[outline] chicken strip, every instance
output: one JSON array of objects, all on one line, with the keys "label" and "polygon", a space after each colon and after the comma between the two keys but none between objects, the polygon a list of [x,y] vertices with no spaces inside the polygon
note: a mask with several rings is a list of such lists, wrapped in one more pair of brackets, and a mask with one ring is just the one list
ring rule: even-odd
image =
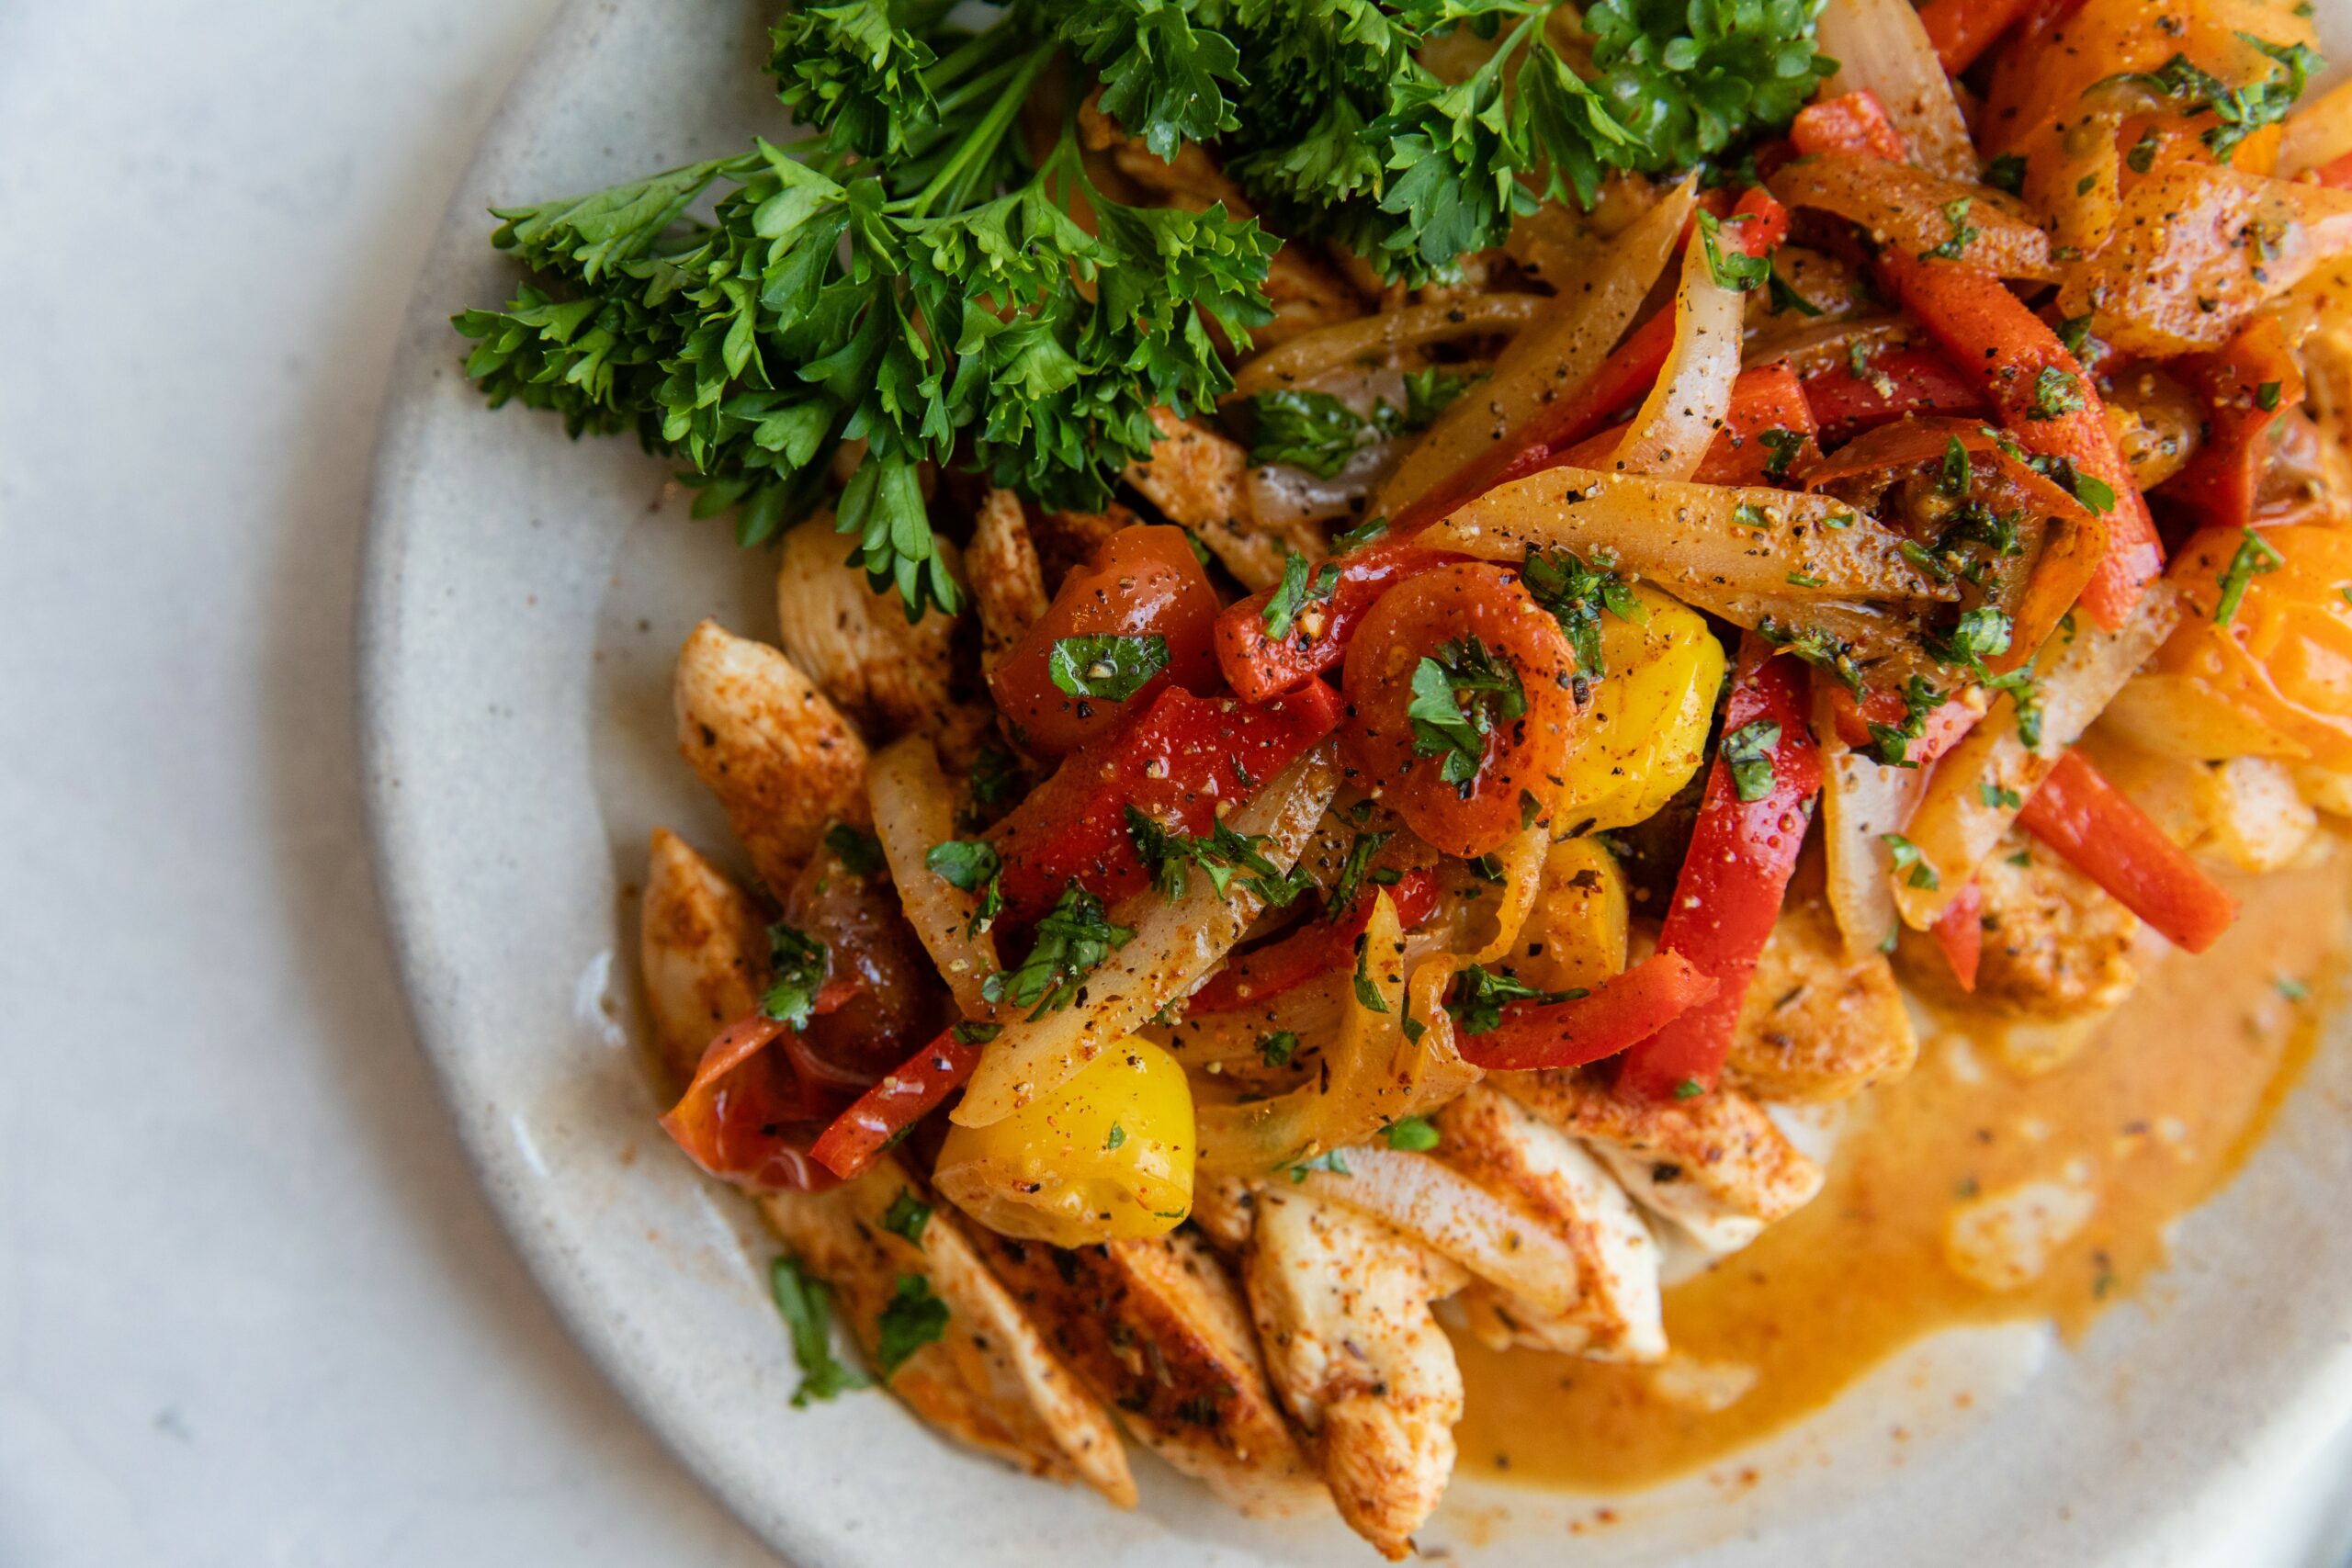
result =
[{"label": "chicken strip", "polygon": [[1178,1472],[1200,1480],[1226,1503],[1252,1517],[1288,1517],[1329,1505],[1324,1487],[1292,1437],[1269,1384],[1246,1304],[1224,1268],[1204,1245],[1185,1232],[1068,1250],[980,1232],[976,1233],[989,1264],[1064,1360],[1096,1396],[1123,1415],[1128,1431]]},{"label": "chicken strip", "polygon": [[1657,1104],[1612,1093],[1599,1078],[1571,1070],[1496,1074],[1488,1079],[1540,1120],[1587,1144],[1638,1203],[1675,1224],[1710,1254],[1735,1252],[1755,1239],[1766,1224],[1801,1207],[1819,1191],[1823,1171],[1788,1140],[1756,1101],[1728,1087],[1671,1104]]},{"label": "chicken strip", "polygon": [[2097,1017],[2122,1002],[2137,983],[2140,972],[2133,957],[2142,924],[2127,908],[2047,849],[2012,833],[1977,868],[1983,934],[1975,991],[1961,992],[1940,952],[1925,933],[1905,932],[1898,949],[1906,980],[1933,1000],[2028,1022],[2054,1022]]},{"label": "chicken strip", "polygon": [[732,636],[712,620],[704,620],[689,637],[679,654],[673,692],[680,750],[721,804],[760,876],[775,890],[787,886],[831,821],[865,823],[869,814],[864,784],[867,753],[864,742],[831,702],[785,655],[763,644]]},{"label": "chicken strip", "polygon": [[1316,525],[1302,520],[1279,528],[1260,524],[1247,488],[1248,455],[1239,444],[1159,407],[1151,413],[1159,435],[1149,458],[1128,465],[1125,478],[1170,521],[1190,529],[1238,580],[1253,591],[1272,587],[1280,581],[1290,552],[1319,558],[1327,548]]},{"label": "chicken strip", "polygon": [[785,1192],[764,1196],[760,1203],[772,1227],[806,1267],[833,1288],[842,1316],[868,1362],[876,1365],[882,1317],[909,1280],[922,1280],[948,1311],[943,1336],[913,1350],[888,1380],[888,1388],[923,1419],[948,1437],[1041,1475],[1084,1482],[1120,1507],[1134,1506],[1136,1494],[1125,1450],[1109,1415],[1058,1360],[1008,1292],[985,1266],[958,1218],[946,1206],[933,1207],[913,1243],[884,1223],[895,1201],[917,1187],[895,1158],[823,1193]]},{"label": "chicken strip", "polygon": [[[834,527],[831,513],[817,513],[790,531],[784,540],[775,586],[780,638],[785,652],[868,738],[878,740],[910,731],[929,729],[948,707],[952,675],[952,642],[959,617],[933,609],[910,625],[896,589],[876,592],[863,570],[845,563],[846,542]],[[952,541],[935,541],[952,574],[961,579],[959,556]]]},{"label": "chicken strip", "polygon": [[1820,897],[1792,898],[1776,924],[1749,986],[1726,1061],[1725,1082],[1757,1098],[1797,1101],[1845,1100],[1876,1084],[1896,1081],[1908,1074],[1916,1060],[1918,1043],[1887,958],[1876,952],[1850,959],[1830,908]]},{"label": "chicken strip", "polygon": [[1550,1312],[1483,1280],[1473,1281],[1462,1299],[1475,1329],[1495,1348],[1523,1346],[1615,1360],[1657,1361],[1666,1353],[1658,1275],[1660,1249],[1623,1190],[1585,1148],[1483,1084],[1471,1089],[1439,1112],[1437,1157],[1490,1190],[1506,1197],[1570,1244],[1578,1263],[1576,1304],[1566,1312]]},{"label": "chicken strip", "polygon": [[755,1010],[768,964],[764,925],[752,901],[710,863],[666,828],[654,830],[639,925],[639,963],[658,1054],[674,1087],[690,1081],[707,1044],[718,1030]]},{"label": "chicken strip", "polygon": [[1463,1411],[1464,1389],[1453,1348],[1430,1311],[1431,1303],[1462,1288],[1464,1272],[1385,1225],[1337,1205],[1269,1187],[1259,1193],[1244,1280],[1272,1380],[1320,1457],[1325,1480],[1344,1520],[1392,1561],[1412,1551],[1411,1535],[1434,1511],[1451,1474],[1456,1452],[1453,1430]]},{"label": "chicken strip", "polygon": [[982,632],[983,669],[992,669],[1047,610],[1049,600],[1023,506],[1014,491],[998,487],[988,491],[978,511],[973,536],[965,558]]}]

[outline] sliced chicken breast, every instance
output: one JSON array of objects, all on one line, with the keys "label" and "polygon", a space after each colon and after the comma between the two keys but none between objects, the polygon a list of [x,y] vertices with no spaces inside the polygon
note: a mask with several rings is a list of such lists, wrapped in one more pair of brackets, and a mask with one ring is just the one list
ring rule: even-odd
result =
[{"label": "sliced chicken breast", "polygon": [[[863,570],[845,562],[850,542],[836,531],[831,513],[820,511],[797,525],[785,537],[775,582],[780,642],[788,658],[874,742],[935,726],[949,707],[953,671],[953,641],[960,617],[933,608],[910,625],[896,588],[876,592]],[[961,577],[959,554],[951,540],[935,541],[952,574]]]},{"label": "sliced chicken breast", "polygon": [[675,1087],[691,1079],[707,1044],[724,1025],[751,1013],[756,1006],[768,964],[764,926],[751,900],[708,861],[667,829],[655,829],[639,921],[639,961],[658,1053]]},{"label": "sliced chicken breast", "polygon": [[1278,528],[1259,522],[1247,487],[1248,456],[1239,444],[1159,407],[1151,413],[1160,436],[1148,460],[1128,465],[1125,479],[1171,522],[1189,528],[1236,578],[1254,591],[1278,583],[1290,552],[1319,558],[1326,547],[1316,525],[1302,522]]},{"label": "sliced chicken breast", "polygon": [[1045,1476],[1083,1482],[1123,1508],[1135,1505],[1136,1491],[1126,1455],[1109,1415],[1055,1355],[1002,1284],[983,1263],[960,1219],[945,1205],[933,1205],[915,1244],[885,1225],[884,1218],[901,1193],[917,1193],[920,1187],[895,1159],[823,1193],[783,1192],[759,1201],[771,1225],[801,1262],[833,1289],[842,1316],[870,1364],[876,1362],[882,1316],[907,1279],[920,1279],[948,1311],[945,1334],[908,1356],[888,1380],[888,1389],[931,1426],[958,1441]]},{"label": "sliced chicken breast", "polygon": [[976,1231],[985,1257],[1035,1325],[1091,1393],[1120,1414],[1131,1435],[1181,1472],[1200,1480],[1227,1503],[1250,1517],[1287,1517],[1329,1506],[1328,1493],[1294,1438],[1269,1383],[1243,1296],[1216,1258],[1200,1240],[1183,1233],[1069,1250]]},{"label": "sliced chicken breast", "polygon": [[1330,1203],[1271,1186],[1260,1190],[1244,1280],[1272,1379],[1320,1458],[1325,1480],[1344,1520],[1392,1561],[1413,1551],[1412,1535],[1434,1511],[1451,1474],[1456,1453],[1453,1430],[1463,1411],[1464,1388],[1453,1348],[1430,1311],[1431,1303],[1462,1288],[1464,1271],[1377,1222]]}]

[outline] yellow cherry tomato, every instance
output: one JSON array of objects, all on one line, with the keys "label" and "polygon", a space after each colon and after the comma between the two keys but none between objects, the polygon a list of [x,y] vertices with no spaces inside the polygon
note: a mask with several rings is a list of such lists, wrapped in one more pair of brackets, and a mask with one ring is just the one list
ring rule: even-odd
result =
[{"label": "yellow cherry tomato", "polygon": [[2271,754],[2301,755],[2331,769],[2352,765],[2352,530],[2299,525],[2261,530],[2251,539],[2244,530],[2207,529],[2190,537],[2177,555],[2168,575],[2183,595],[2184,618],[2154,660],[2158,671],[2184,679],[2282,739],[2287,745],[2261,748]]},{"label": "yellow cherry tomato", "polygon": [[1590,989],[1624,970],[1627,955],[1629,903],[1625,879],[1613,854],[1597,840],[1577,837],[1551,843],[1544,863],[1538,895],[1521,934],[1518,956],[1511,961],[1519,978],[1545,990]]},{"label": "yellow cherry tomato", "polygon": [[1106,1050],[1051,1098],[1031,1103],[984,1128],[952,1125],[933,1176],[934,1188],[978,1222],[1003,1235],[1067,1247],[1164,1234],[1187,1218],[1191,1206],[1197,1138],[1191,1092],[1183,1070],[1169,1053],[1148,1041],[1130,1036]]},{"label": "yellow cherry tomato", "polygon": [[1638,584],[1633,591],[1648,614],[1642,623],[1604,614],[1600,637],[1604,672],[1592,684],[1593,705],[1575,728],[1557,807],[1552,818],[1555,830],[1582,833],[1629,826],[1653,816],[1694,774],[1702,761],[1714,703],[1726,669],[1724,650],[1700,615],[1663,592]]}]

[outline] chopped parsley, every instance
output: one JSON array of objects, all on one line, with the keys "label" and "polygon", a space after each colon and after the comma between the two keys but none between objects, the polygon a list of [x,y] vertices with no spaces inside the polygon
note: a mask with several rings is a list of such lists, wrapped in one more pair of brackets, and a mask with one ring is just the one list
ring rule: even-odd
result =
[{"label": "chopped parsley", "polygon": [[795,1258],[780,1254],[771,1265],[771,1291],[775,1305],[788,1326],[794,1355],[803,1376],[790,1401],[795,1408],[804,1408],[812,1401],[830,1400],[841,1393],[872,1386],[866,1375],[837,1359],[831,1352],[830,1327],[831,1292],[822,1280],[804,1271]]},{"label": "chopped parsley", "polygon": [[1988,809],[2013,811],[2020,810],[2024,803],[2023,797],[2018,792],[2001,785],[1987,783],[1979,784],[1980,799]]},{"label": "chopped parsley", "polygon": [[1288,1168],[1288,1173],[1293,1184],[1302,1183],[1309,1173],[1317,1170],[1343,1176],[1351,1174],[1336,1148],[1300,1161]]},{"label": "chopped parsley", "polygon": [[2022,154],[2007,153],[1992,160],[1984,169],[1983,181],[1986,186],[2015,195],[2020,194],[2027,172],[2027,160]]},{"label": "chopped parsley", "polygon": [[1597,678],[1606,674],[1601,638],[1601,615],[1604,610],[1631,624],[1646,624],[1650,612],[1616,570],[1614,558],[1596,555],[1590,563],[1566,549],[1545,550],[1529,547],[1521,570],[1521,582],[1532,598],[1556,619],[1583,674]]},{"label": "chopped parsley", "polygon": [[1972,483],[1972,466],[1967,449],[1956,435],[1949,439],[1940,466],[1938,487],[1940,494],[1956,499],[1966,496]]},{"label": "chopped parsley", "polygon": [[921,1247],[922,1235],[933,1213],[932,1206],[916,1199],[910,1190],[902,1188],[883,1214],[882,1224],[884,1229],[900,1236],[911,1245]]},{"label": "chopped parsley", "polygon": [[2278,411],[2282,396],[2282,384],[2278,381],[2265,381],[2258,385],[2254,395],[2254,400],[2257,408],[2266,412]]},{"label": "chopped parsley", "polygon": [[2084,396],[2080,382],[2075,376],[2055,366],[2044,366],[2037,372],[2027,412],[2029,418],[2038,421],[2056,420],[2084,408]]},{"label": "chopped parsley", "polygon": [[1123,1124],[1114,1122],[1106,1134],[1104,1147],[1105,1152],[1114,1151],[1122,1146],[1126,1140],[1126,1134]]},{"label": "chopped parsley", "polygon": [[925,856],[926,868],[962,891],[978,892],[1001,872],[1001,860],[993,845],[983,840],[952,840],[932,846]]},{"label": "chopped parsley", "polygon": [[1242,884],[1269,907],[1289,904],[1312,882],[1302,873],[1284,873],[1263,852],[1271,840],[1263,835],[1244,835],[1217,819],[1205,836],[1167,830],[1131,803],[1124,807],[1128,836],[1155,886],[1170,903],[1183,897],[1189,886],[1189,869],[1196,867],[1207,875],[1219,897],[1228,897],[1234,876],[1246,872]]},{"label": "chopped parsley", "polygon": [[1414,671],[1408,711],[1417,755],[1441,758],[1440,778],[1467,795],[1483,764],[1487,738],[1498,726],[1522,718],[1528,706],[1517,667],[1470,633],[1464,640],[1443,642],[1433,656],[1422,656]]},{"label": "chopped parsley", "polygon": [[815,1001],[829,971],[829,953],[825,944],[780,920],[767,928],[770,948],[770,979],[760,1004],[763,1014],[797,1031],[804,1030],[814,1010]]},{"label": "chopped parsley", "polygon": [[1392,831],[1355,832],[1340,874],[1326,897],[1326,919],[1336,921],[1345,917],[1370,870],[1371,862],[1382,847],[1395,836]]},{"label": "chopped parsley", "polygon": [[1769,798],[1774,790],[1775,779],[1772,752],[1781,739],[1781,726],[1775,721],[1758,720],[1725,733],[1720,750],[1732,779],[1737,798],[1744,803],[1756,803]]},{"label": "chopped parsley", "polygon": [[1802,452],[1807,437],[1802,433],[1776,426],[1760,430],[1756,437],[1770,454],[1764,470],[1766,478],[1776,480],[1786,478],[1795,457]]},{"label": "chopped parsley", "polygon": [[2284,120],[2305,89],[2310,76],[2323,68],[2322,59],[2306,45],[2281,46],[2240,31],[2235,36],[2275,62],[2278,68],[2260,81],[2231,89],[2177,52],[2153,73],[2130,73],[2106,80],[2132,82],[2172,99],[2177,111],[2187,117],[2210,110],[2219,122],[2203,132],[2200,139],[2220,161],[2230,164],[2238,146],[2257,130]]},{"label": "chopped parsley", "polygon": [[1132,696],[1169,667],[1170,655],[1165,637],[1158,633],[1139,636],[1099,635],[1057,638],[1051,646],[1047,671],[1054,685],[1067,695],[1081,699],[1121,701]]},{"label": "chopped parsley", "polygon": [[1371,1011],[1385,1014],[1390,1010],[1377,984],[1369,974],[1369,931],[1357,933],[1353,942],[1355,964],[1352,984],[1355,997],[1360,1005]]},{"label": "chopped parsley", "polygon": [[1781,651],[1791,654],[1833,676],[1857,698],[1863,696],[1864,682],[1850,644],[1820,628],[1797,628],[1768,615],[1760,618],[1755,630]]},{"label": "chopped parsley", "polygon": [[1458,972],[1443,1004],[1460,1033],[1468,1036],[1490,1032],[1500,1026],[1503,1008],[1510,1003],[1525,1000],[1546,1003],[1575,999],[1588,994],[1580,989],[1548,991],[1531,987],[1519,980],[1507,966],[1492,972],[1475,963]]},{"label": "chopped parsley", "polygon": [[1439,1132],[1426,1117],[1417,1115],[1402,1118],[1383,1129],[1383,1137],[1390,1149],[1408,1152],[1424,1152],[1435,1148],[1442,1140]]},{"label": "chopped parsley", "polygon": [[2218,580],[2221,592],[2213,615],[2216,626],[2228,626],[2240,606],[2254,577],[2278,571],[2284,564],[2283,557],[2250,526],[2242,530],[2243,538]]},{"label": "chopped parsley", "polygon": [[1295,1059],[1300,1041],[1295,1032],[1281,1031],[1263,1036],[1259,1043],[1259,1052],[1262,1062],[1267,1067],[1277,1068],[1289,1066]]},{"label": "chopped parsley", "polygon": [[1361,547],[1384,536],[1388,533],[1390,526],[1386,516],[1375,516],[1354,527],[1334,536],[1331,541],[1333,554],[1343,554]]},{"label": "chopped parsley", "polygon": [[1824,311],[1781,276],[1775,269],[1770,276],[1768,281],[1770,312],[1776,315],[1792,310],[1807,318],[1818,318]]},{"label": "chopped parsley", "polygon": [[950,1315],[946,1302],[933,1294],[929,1279],[918,1273],[899,1276],[892,1297],[878,1315],[876,1359],[885,1380],[890,1378],[916,1351],[944,1337]]},{"label": "chopped parsley", "polygon": [[1029,954],[1014,970],[994,972],[984,980],[981,993],[988,1001],[1032,1008],[1030,1020],[1067,1008],[1077,998],[1084,978],[1135,935],[1133,930],[1108,922],[1100,898],[1072,880],[1055,905],[1037,923],[1035,942]]},{"label": "chopped parsley", "polygon": [[1762,286],[1772,274],[1769,257],[1751,255],[1744,248],[1724,246],[1721,243],[1721,221],[1702,208],[1696,214],[1705,256],[1713,279],[1720,288],[1743,294]]},{"label": "chopped parsley", "polygon": [[1918,675],[1908,678],[1902,694],[1906,710],[1901,724],[1892,725],[1877,721],[1866,721],[1873,756],[1883,765],[1894,767],[1916,767],[1909,755],[1909,743],[1923,737],[1926,720],[1945,701],[1945,694]]},{"label": "chopped parsley", "polygon": [[1288,553],[1282,580],[1261,613],[1261,622],[1267,637],[1279,642],[1288,637],[1300,613],[1311,603],[1329,603],[1340,581],[1340,569],[1335,561],[1327,560],[1311,577],[1306,558],[1294,550]]},{"label": "chopped parsley", "polygon": [[822,843],[851,874],[865,877],[884,871],[887,862],[878,840],[875,836],[843,823],[836,823],[827,829]]},{"label": "chopped parsley", "polygon": [[1906,883],[1913,888],[1933,891],[1939,887],[1939,879],[1936,871],[1915,843],[1900,833],[1889,832],[1881,835],[1881,839],[1889,847],[1894,870],[1905,876]]},{"label": "chopped parsley", "polygon": [[1968,224],[1966,219],[1973,198],[1962,197],[1944,204],[1940,209],[1950,230],[1949,237],[1941,243],[1921,254],[1919,260],[1939,259],[1959,261],[1962,259],[1967,246],[1979,236],[1981,231]]}]

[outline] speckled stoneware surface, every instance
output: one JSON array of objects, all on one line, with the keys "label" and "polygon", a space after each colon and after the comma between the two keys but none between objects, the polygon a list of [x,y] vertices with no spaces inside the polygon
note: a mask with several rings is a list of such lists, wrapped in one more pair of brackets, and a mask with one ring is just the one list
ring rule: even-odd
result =
[{"label": "speckled stoneware surface", "polygon": [[[485,1186],[562,1316],[649,1424],[752,1526],[802,1568],[907,1564],[949,1551],[960,1565],[1364,1563],[1369,1551],[1335,1524],[1248,1525],[1142,1459],[1143,1506],[1129,1515],[948,1449],[882,1396],[790,1409],[797,1373],[763,1283],[767,1250],[742,1205],[696,1178],[662,1143],[635,1048],[633,885],[657,821],[716,849],[725,835],[669,745],[668,658],[702,614],[772,637],[764,562],[734,550],[718,525],[693,523],[662,468],[624,441],[572,445],[544,417],[484,411],[461,379],[449,313],[506,293],[512,275],[484,244],[487,205],[582,188],[739,146],[747,130],[781,129],[760,76],[762,7],[727,0],[581,0],[561,16],[481,151],[417,289],[382,442],[364,589],[364,728],[380,871],[415,1020]],[[2070,1349],[2022,1326],[1942,1336],[1895,1360],[1815,1419],[1718,1471],[1630,1498],[1570,1497],[1464,1481],[1421,1540],[1484,1563],[1597,1562],[2018,1564],[2188,1561],[2229,1517],[2233,1498],[2324,1435],[2352,1401],[2352,1238],[2339,1195],[2352,1189],[2352,1048],[2339,1032],[2244,1176],[2179,1228],[2177,1267]]]}]

